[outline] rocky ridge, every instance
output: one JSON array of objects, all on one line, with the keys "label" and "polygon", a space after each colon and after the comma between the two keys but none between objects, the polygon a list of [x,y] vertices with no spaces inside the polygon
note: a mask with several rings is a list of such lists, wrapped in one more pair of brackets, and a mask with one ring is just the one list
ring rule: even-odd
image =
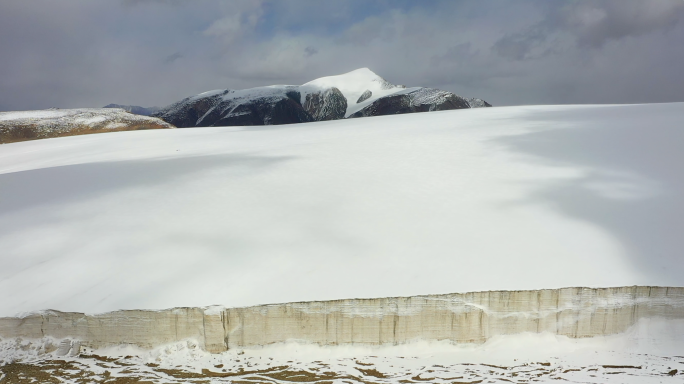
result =
[{"label": "rocky ridge", "polygon": [[289,86],[277,87],[279,86],[240,90],[222,90],[206,92],[180,101],[162,109],[153,115],[179,127],[234,126],[269,125],[286,124],[315,121],[310,113],[305,110],[300,101],[301,95],[297,87]]},{"label": "rocky ridge", "polygon": [[450,92],[435,89],[425,88],[411,88],[390,95],[379,98],[359,111],[352,114],[348,117],[365,117],[398,114],[435,111],[456,109],[471,108],[469,101]]}]

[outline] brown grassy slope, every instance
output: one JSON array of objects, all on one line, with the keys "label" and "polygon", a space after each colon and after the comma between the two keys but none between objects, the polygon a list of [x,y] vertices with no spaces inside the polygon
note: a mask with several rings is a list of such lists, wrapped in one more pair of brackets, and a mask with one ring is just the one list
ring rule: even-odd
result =
[{"label": "brown grassy slope", "polygon": [[76,109],[72,110],[60,110],[65,115],[57,117],[12,118],[12,112],[0,113],[0,144],[47,138],[109,132],[154,129],[171,129],[176,127],[157,118],[131,114],[121,109]]}]

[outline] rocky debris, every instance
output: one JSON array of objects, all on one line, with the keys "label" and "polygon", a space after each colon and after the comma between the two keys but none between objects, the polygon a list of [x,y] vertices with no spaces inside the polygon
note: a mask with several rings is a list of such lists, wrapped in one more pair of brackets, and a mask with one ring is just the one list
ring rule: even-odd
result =
[{"label": "rocky debris", "polygon": [[446,110],[470,108],[467,100],[452,93],[436,89],[424,88],[411,88],[405,92],[401,92],[380,98],[348,117],[364,117],[386,115],[422,112]]},{"label": "rocky debris", "polygon": [[314,121],[336,120],[344,118],[347,107],[347,100],[338,88],[332,87],[326,90],[307,94],[305,99],[304,108],[312,117]]},{"label": "rocky debris", "polygon": [[125,110],[130,113],[136,114],[138,115],[149,116],[156,112],[161,108],[157,107],[145,107],[129,105],[109,104],[102,108],[120,108]]},{"label": "rocky debris", "polygon": [[493,107],[492,106],[492,105],[481,99],[477,98],[468,98],[467,101],[471,108]]},{"label": "rocky debris", "polygon": [[168,129],[176,127],[160,119],[133,114],[118,108],[102,108],[98,109],[54,109],[34,111],[0,112],[0,143],[7,143],[38,139],[106,132],[153,129]]},{"label": "rocky debris", "polygon": [[368,99],[372,96],[372,92],[369,90],[365,90],[362,95],[358,98],[357,103],[360,103]]}]

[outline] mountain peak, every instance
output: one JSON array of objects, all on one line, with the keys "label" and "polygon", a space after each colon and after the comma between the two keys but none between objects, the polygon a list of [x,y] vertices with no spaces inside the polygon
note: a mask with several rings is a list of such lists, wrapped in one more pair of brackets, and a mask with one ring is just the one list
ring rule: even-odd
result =
[{"label": "mountain peak", "polygon": [[333,87],[339,89],[349,102],[348,106],[347,115],[353,112],[357,107],[352,104],[360,99],[362,95],[369,93],[373,95],[373,100],[395,91],[404,86],[397,86],[387,81],[368,68],[364,67],[343,74],[318,78],[302,85],[302,89],[327,89]]},{"label": "mountain peak", "polygon": [[364,68],[359,68],[349,72],[340,75],[338,76],[351,75],[349,74],[361,75],[379,77],[381,77],[373,71],[366,67],[362,67]]},{"label": "mountain peak", "polygon": [[[373,82],[383,82],[389,84],[391,84],[368,68],[364,67],[343,74],[323,77],[311,81],[304,84],[304,86],[310,85],[315,86],[321,86],[325,87],[334,86],[345,92],[339,87],[348,88],[352,87],[356,90],[360,87],[366,86]],[[366,89],[361,89],[360,92],[362,92]]]}]

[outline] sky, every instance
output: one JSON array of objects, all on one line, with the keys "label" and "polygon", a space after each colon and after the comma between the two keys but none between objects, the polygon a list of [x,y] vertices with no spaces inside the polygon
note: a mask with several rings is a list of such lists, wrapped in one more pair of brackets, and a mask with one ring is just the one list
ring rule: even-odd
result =
[{"label": "sky", "polygon": [[671,102],[684,101],[684,0],[591,0],[575,1],[521,0],[440,0],[418,1],[390,0],[116,0],[8,0],[0,1],[0,111],[57,108],[98,107],[113,103],[147,106],[164,106],[188,96],[214,89],[239,89],[276,84],[301,84],[319,77],[343,73],[366,66],[392,83],[445,89],[464,97],[480,97],[496,106],[542,104],[611,104]]}]

